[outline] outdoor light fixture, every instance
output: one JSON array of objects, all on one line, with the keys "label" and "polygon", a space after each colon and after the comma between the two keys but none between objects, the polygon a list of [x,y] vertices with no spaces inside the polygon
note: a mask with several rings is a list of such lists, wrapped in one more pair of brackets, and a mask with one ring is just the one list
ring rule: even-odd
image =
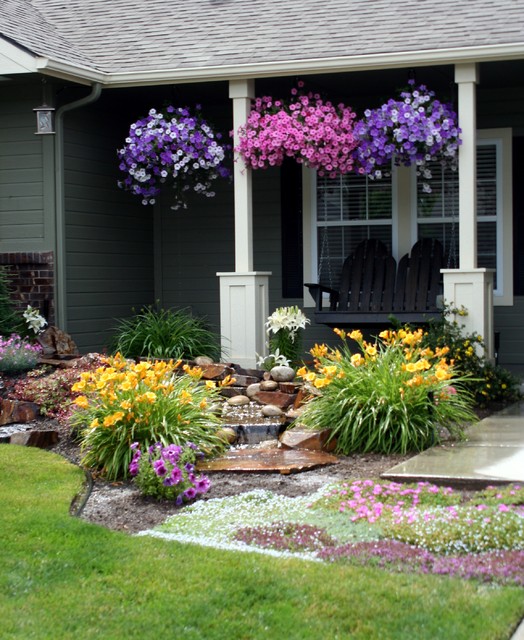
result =
[{"label": "outdoor light fixture", "polygon": [[54,125],[54,113],[55,109],[45,104],[40,106],[33,109],[36,114],[37,122],[37,129],[35,133],[38,135],[43,134],[55,134]]}]

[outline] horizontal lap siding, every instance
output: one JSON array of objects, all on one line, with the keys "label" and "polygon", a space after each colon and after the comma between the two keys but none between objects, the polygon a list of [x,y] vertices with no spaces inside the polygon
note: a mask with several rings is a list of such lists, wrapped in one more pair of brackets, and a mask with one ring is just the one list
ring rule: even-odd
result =
[{"label": "horizontal lap siding", "polygon": [[44,226],[42,137],[34,135],[36,123],[33,109],[42,99],[40,85],[21,84],[8,82],[3,82],[0,103],[0,251],[16,249],[18,244],[22,248],[27,248],[28,243],[35,242],[41,247],[44,240]]},{"label": "horizontal lap siding", "polygon": [[[478,128],[512,127],[513,137],[524,137],[524,87],[514,87],[501,90],[491,89],[483,89],[482,80],[478,87],[479,102],[478,111]],[[499,364],[524,374],[524,297],[514,296],[514,306],[503,307],[497,305],[494,310],[494,319],[495,331],[500,334]],[[516,222],[524,217],[524,211],[521,203],[514,201],[514,234],[522,224]],[[513,166],[513,182],[522,180],[521,173],[522,167]],[[514,260],[518,259],[518,254],[522,252],[522,240],[517,238],[514,248],[515,253]]]},{"label": "horizontal lap siding", "polygon": [[153,211],[117,187],[118,169],[116,150],[122,144],[123,134],[114,128],[114,116],[111,105],[103,102],[88,111],[82,110],[66,115],[65,151],[66,199],[66,275],[68,329],[82,352],[100,350],[109,345],[117,319],[130,316],[133,310],[152,303],[154,298],[153,249]]}]

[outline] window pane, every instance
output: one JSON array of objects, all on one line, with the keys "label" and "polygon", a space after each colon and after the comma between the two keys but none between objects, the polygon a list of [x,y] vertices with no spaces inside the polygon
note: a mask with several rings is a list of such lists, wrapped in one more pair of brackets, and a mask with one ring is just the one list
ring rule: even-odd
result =
[{"label": "window pane", "polygon": [[[497,233],[496,222],[482,222],[478,224],[478,236],[477,240],[478,254],[478,266],[487,268],[496,269],[496,231]],[[494,287],[496,290],[497,284],[496,271],[494,277]]]},{"label": "window pane", "polygon": [[459,225],[456,221],[455,223],[448,223],[424,224],[422,223],[418,225],[418,238],[436,238],[442,243],[444,250],[444,260],[443,262],[444,268],[459,268]]},{"label": "window pane", "polygon": [[496,170],[497,150],[494,144],[485,145],[479,146],[477,150],[477,212],[479,217],[484,216],[494,216],[497,212],[497,181]]},{"label": "window pane", "polygon": [[421,179],[417,178],[417,205],[419,218],[442,218],[456,216],[458,217],[458,173],[449,169],[443,170],[442,166],[438,162],[434,162],[429,165],[432,177],[424,181],[431,186],[431,193],[424,192]]},{"label": "window pane", "polygon": [[386,176],[379,180],[372,181],[365,176],[357,174],[347,174],[334,179],[326,177],[317,177],[317,218],[318,222],[343,220],[350,222],[383,219],[389,221],[392,217],[392,189],[391,176]]}]

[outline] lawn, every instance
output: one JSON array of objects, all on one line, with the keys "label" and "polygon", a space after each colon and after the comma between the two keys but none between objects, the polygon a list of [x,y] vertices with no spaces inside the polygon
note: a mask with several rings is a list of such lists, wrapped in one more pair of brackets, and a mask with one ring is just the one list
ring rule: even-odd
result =
[{"label": "lawn", "polygon": [[0,447],[0,527],[4,537],[0,568],[0,602],[2,638],[39,639],[83,638],[123,639],[184,636],[190,639],[247,639],[270,638],[380,640],[415,638],[419,640],[508,640],[524,613],[524,593],[521,588],[488,586],[475,582],[433,575],[391,574],[378,569],[271,557],[212,549],[145,537],[133,537],[104,529],[69,516],[69,504],[82,485],[83,473],[57,455],[40,450],[6,445]]}]

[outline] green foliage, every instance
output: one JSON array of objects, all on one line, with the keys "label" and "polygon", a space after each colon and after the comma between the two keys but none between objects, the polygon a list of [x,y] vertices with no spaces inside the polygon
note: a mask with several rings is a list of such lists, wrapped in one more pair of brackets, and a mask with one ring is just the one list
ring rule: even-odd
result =
[{"label": "green foliage", "polygon": [[119,353],[126,357],[148,357],[181,359],[193,359],[198,356],[208,356],[217,362],[220,358],[220,346],[218,337],[211,331],[203,318],[193,316],[188,309],[182,309],[175,311],[163,309],[157,310],[151,307],[146,307],[133,317],[120,320],[115,329],[116,334],[111,347],[113,353]]},{"label": "green foliage", "polygon": [[120,356],[107,359],[107,364],[94,372],[82,374],[79,382],[72,386],[72,390],[81,394],[75,398],[76,409],[71,418],[72,424],[83,428],[82,435],[83,462],[86,466],[101,468],[109,479],[127,477],[132,456],[131,445],[136,442],[144,449],[158,442],[166,446],[171,444],[183,445],[187,442],[193,442],[208,455],[224,449],[224,443],[216,433],[221,421],[208,409],[218,390],[212,385],[200,383],[201,370],[185,367],[186,375],[180,375],[177,370],[179,363],[161,361],[132,364]]},{"label": "green foliage", "polygon": [[448,358],[454,361],[456,369],[465,377],[464,384],[471,393],[477,406],[484,407],[493,403],[509,403],[517,401],[520,397],[520,381],[505,368],[487,361],[483,354],[484,342],[481,336],[476,333],[466,334],[463,326],[454,318],[467,316],[467,311],[463,308],[457,309],[447,306],[441,319],[431,321],[424,336],[423,343],[432,349],[449,347]]},{"label": "green foliage", "polygon": [[[422,450],[439,442],[441,428],[446,427],[453,437],[462,438],[464,423],[476,420],[468,393],[463,389],[463,380],[446,360],[441,350],[431,351],[420,346],[422,331],[411,332],[405,330],[381,332],[379,341],[373,344],[365,342],[359,330],[349,333],[335,329],[344,340],[342,349],[329,349],[324,345],[316,345],[311,351],[315,358],[315,372],[303,368],[297,373],[321,392],[307,404],[300,422],[310,429],[330,428],[337,443],[337,451],[344,454],[355,452],[402,453]],[[352,354],[346,341],[346,336],[358,343],[361,353]]]},{"label": "green foliage", "polygon": [[24,329],[24,323],[21,317],[15,310],[10,295],[9,277],[7,269],[0,265],[0,336],[8,336],[14,333],[22,333]]}]

